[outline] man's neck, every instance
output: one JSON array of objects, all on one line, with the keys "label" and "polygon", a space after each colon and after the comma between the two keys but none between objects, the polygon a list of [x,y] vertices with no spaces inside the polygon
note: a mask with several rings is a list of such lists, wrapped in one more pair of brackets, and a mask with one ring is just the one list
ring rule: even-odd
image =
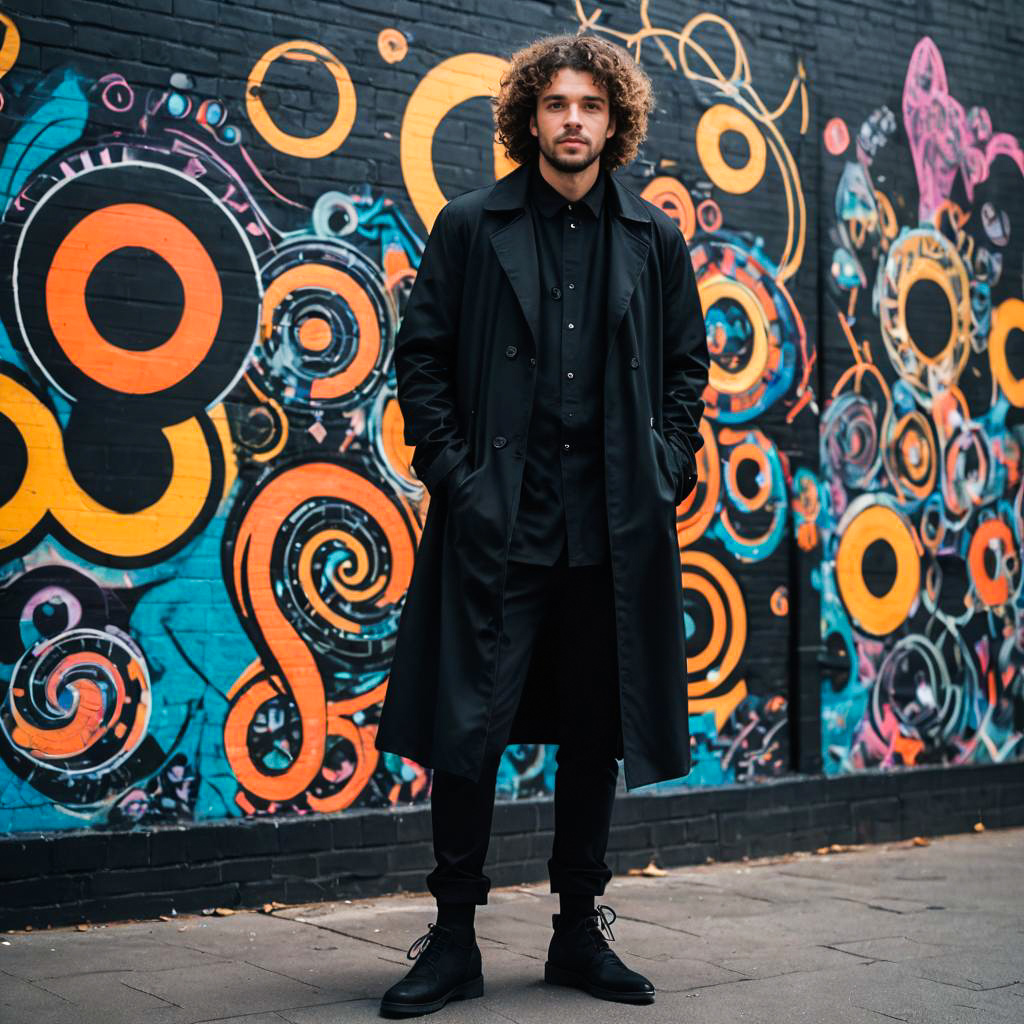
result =
[{"label": "man's neck", "polygon": [[539,153],[538,168],[541,175],[547,183],[569,201],[577,201],[583,198],[595,183],[600,172],[600,159],[596,160],[583,170],[576,173],[569,173],[563,172],[554,167],[542,153]]}]

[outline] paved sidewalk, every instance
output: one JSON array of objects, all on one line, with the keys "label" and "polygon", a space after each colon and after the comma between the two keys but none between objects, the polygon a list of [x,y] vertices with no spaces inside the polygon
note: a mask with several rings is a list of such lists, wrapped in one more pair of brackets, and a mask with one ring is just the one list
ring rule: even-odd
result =
[{"label": "paved sidewalk", "polygon": [[[906,842],[860,847],[823,856],[810,854],[674,869],[663,877],[615,877],[603,898],[618,913],[613,947],[630,965],[648,975],[658,988],[657,1003],[643,1008],[607,1002],[541,982],[554,900],[545,884],[492,890],[490,905],[478,911],[477,928],[484,959],[485,996],[420,1019],[457,1024],[546,1024],[557,1021],[729,1024],[873,1024],[893,1020],[934,1024],[1019,1024],[1024,1021],[1024,828],[934,839],[922,847]],[[378,996],[410,966],[404,952],[434,918],[430,897],[401,896],[218,916],[180,916],[174,920],[0,934],[0,1020],[7,1024],[80,1024],[170,1024],[217,1021],[221,1024],[321,1024],[377,1020]]]}]

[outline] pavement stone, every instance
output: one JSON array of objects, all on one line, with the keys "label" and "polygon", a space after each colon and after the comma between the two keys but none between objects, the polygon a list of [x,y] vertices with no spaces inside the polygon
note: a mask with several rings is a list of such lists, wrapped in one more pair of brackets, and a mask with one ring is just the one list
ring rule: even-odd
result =
[{"label": "pavement stone", "polygon": [[[823,856],[800,854],[672,869],[663,877],[616,876],[601,899],[616,911],[614,948],[626,962],[652,979],[659,992],[656,1003],[642,1008],[596,1000],[584,993],[543,984],[543,968],[556,900],[545,883],[495,888],[476,918],[486,977],[484,998],[451,1005],[429,1019],[459,1024],[612,1024],[641,1021],[646,1024],[878,1024],[889,1019],[914,1024],[1024,1024],[1024,828],[935,838],[925,847],[904,842],[861,846]],[[225,917],[186,915],[167,920],[0,934],[0,1020],[5,1024],[243,1024],[332,1024],[376,1020],[380,994],[410,967],[405,951],[436,917],[430,894],[399,893],[393,896],[288,907],[268,914],[244,911]]]}]

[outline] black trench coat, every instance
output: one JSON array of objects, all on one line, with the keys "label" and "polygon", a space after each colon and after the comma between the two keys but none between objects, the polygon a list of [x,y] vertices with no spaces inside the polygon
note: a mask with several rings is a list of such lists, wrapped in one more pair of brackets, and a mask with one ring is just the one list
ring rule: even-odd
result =
[{"label": "black trench coat", "polygon": [[[449,201],[430,233],[395,345],[397,385],[406,443],[415,447],[411,465],[431,497],[400,625],[376,739],[376,747],[474,780],[479,778],[491,723],[509,546],[520,494],[534,387],[539,329],[539,271],[527,196],[528,167],[524,164],[495,183]],[[607,293],[607,354],[603,393],[607,511],[614,595],[622,728],[619,748],[627,789],[684,776],[691,770],[682,585],[674,509],[697,483],[695,453],[703,443],[698,431],[709,364],[704,320],[689,252],[677,226],[666,214],[610,176],[611,239]],[[565,651],[553,629],[539,637],[509,743],[558,743],[553,701],[546,699],[559,672],[572,671],[585,650]]]}]

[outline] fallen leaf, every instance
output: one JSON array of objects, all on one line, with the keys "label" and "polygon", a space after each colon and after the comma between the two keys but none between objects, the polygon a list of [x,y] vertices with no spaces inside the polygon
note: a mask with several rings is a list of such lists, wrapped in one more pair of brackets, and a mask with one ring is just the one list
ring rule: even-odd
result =
[{"label": "fallen leaf", "polygon": [[635,868],[629,869],[628,874],[633,876],[656,877],[662,877],[668,874],[666,870],[659,867],[653,858],[644,868]]},{"label": "fallen leaf", "polygon": [[985,831],[985,825],[980,821],[973,826],[973,830],[980,833]]},{"label": "fallen leaf", "polygon": [[231,916],[237,912],[233,909],[225,907],[217,907],[214,912],[216,916]]},{"label": "fallen leaf", "polygon": [[920,836],[914,836],[910,843],[914,846],[920,846],[922,847],[930,845],[930,840]]},{"label": "fallen leaf", "polygon": [[89,930],[89,924],[78,924],[75,929],[80,932],[84,932]]}]

